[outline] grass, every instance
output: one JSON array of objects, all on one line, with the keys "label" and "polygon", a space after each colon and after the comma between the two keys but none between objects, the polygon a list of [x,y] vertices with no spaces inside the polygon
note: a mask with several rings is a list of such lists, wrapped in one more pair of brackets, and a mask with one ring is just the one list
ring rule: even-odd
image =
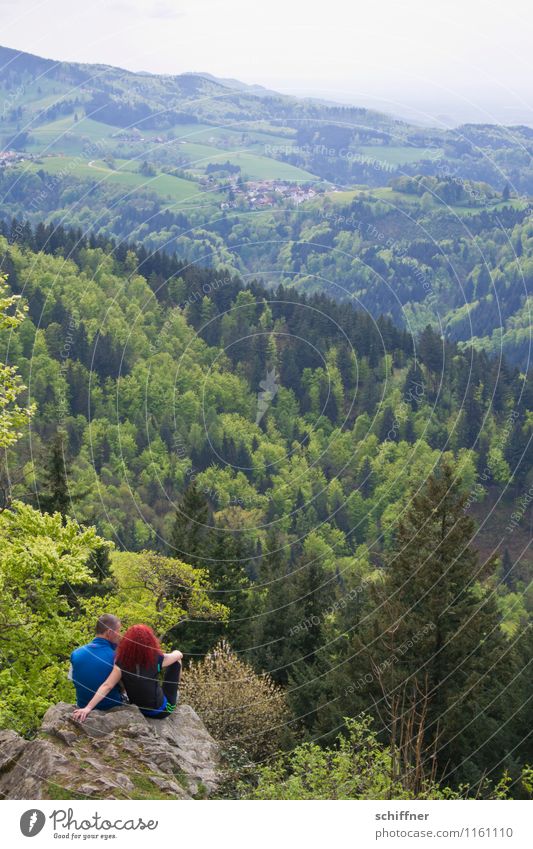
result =
[{"label": "grass", "polygon": [[151,780],[149,774],[141,774],[137,773],[129,777],[134,785],[135,790],[128,793],[129,798],[137,800],[167,800],[176,798],[170,793],[166,793],[156,786]]},{"label": "grass", "polygon": [[420,197],[406,193],[399,192],[395,191],[389,187],[379,187],[381,188],[370,189],[363,193],[366,197],[366,199],[370,199],[374,198],[395,205],[402,205],[415,206],[420,205]]},{"label": "grass", "polygon": [[[314,175],[304,170],[264,155],[266,145],[287,144],[287,139],[251,129],[232,128],[191,123],[170,128],[176,138],[168,143],[167,148],[188,159],[197,172],[204,173],[207,164],[227,161],[240,166],[244,177],[250,179],[284,180],[298,182],[316,179]],[[93,143],[107,141],[111,153],[118,154],[118,146],[121,140],[115,136],[121,129],[83,116],[76,123],[72,114],[32,129],[28,149],[35,153],[40,152],[61,151],[68,155],[82,155],[84,146],[88,140]],[[180,202],[188,192],[180,192],[178,186],[161,175],[161,179],[155,177],[153,189],[159,194]],[[159,135],[166,135],[166,131],[150,131],[145,134],[142,130],[143,142],[124,142],[139,150],[139,161],[154,145],[154,138]],[[132,188],[142,182],[127,178],[120,181],[124,186]],[[76,172],[81,176],[91,176],[81,163]],[[54,169],[61,170],[55,163],[47,161],[47,170],[54,174]],[[125,167],[121,170],[133,171],[137,169]],[[229,143],[229,147],[219,146]]]},{"label": "grass", "polygon": [[523,201],[516,199],[512,199],[507,201],[497,201],[489,203],[482,207],[464,207],[454,206],[448,207],[459,215],[473,215],[480,212],[484,209],[488,211],[497,211],[507,207],[511,207],[517,209],[523,209],[524,205]]},{"label": "grass", "polygon": [[[416,207],[420,205],[421,198],[416,195],[394,191],[389,187],[379,187],[377,188],[360,188],[336,192],[327,192],[324,196],[329,201],[336,204],[348,204],[357,198],[370,201],[375,200],[383,201],[391,205]],[[505,207],[522,208],[523,202],[514,198],[508,201],[495,200],[483,206],[474,206],[448,205],[432,197],[432,204],[430,211],[441,211],[454,213],[460,216],[465,216],[479,214],[484,208],[488,211],[496,211]],[[322,198],[317,201],[322,203]]]},{"label": "grass", "polygon": [[208,791],[207,787],[202,783],[204,782],[199,781],[197,786],[197,790],[194,796],[195,799],[202,800],[208,798]]},{"label": "grass", "polygon": [[382,145],[369,145],[358,148],[358,152],[364,157],[381,162],[396,166],[417,161],[423,158],[436,157],[442,155],[444,151],[432,148],[430,152],[427,147],[413,147],[405,145],[392,146]]},{"label": "grass", "polygon": [[45,795],[48,800],[89,800],[89,797],[85,795],[72,790],[54,782],[50,781],[46,783],[45,790]]},{"label": "grass", "polygon": [[119,129],[113,126],[101,123],[90,118],[82,117],[78,122],[74,121],[73,116],[67,116],[54,121],[31,129],[31,147],[45,147],[50,145],[65,144],[75,135],[80,141],[82,137],[94,142],[110,137]]},{"label": "grass", "polygon": [[91,161],[80,157],[58,156],[50,156],[26,165],[27,170],[37,171],[42,170],[53,175],[72,176],[79,179],[91,179],[99,183],[106,183],[124,190],[144,189],[156,192],[162,199],[181,204],[189,202],[196,203],[201,199],[207,202],[215,202],[219,199],[212,194],[202,193],[200,187],[196,182],[161,173],[153,177],[147,177],[132,169],[138,168],[138,163],[117,161],[117,170],[110,169],[102,160]]},{"label": "grass", "polygon": [[193,143],[212,145],[219,143],[223,143],[229,139],[233,139],[236,146],[243,146],[242,138],[244,133],[246,139],[246,147],[256,146],[261,148],[265,145],[288,144],[291,139],[276,132],[270,133],[252,127],[230,126],[217,126],[205,124],[181,124],[172,127],[172,131],[179,140],[187,140]]},{"label": "grass", "polygon": [[190,159],[191,165],[203,171],[209,163],[223,163],[228,161],[233,165],[238,165],[244,178],[255,180],[282,180],[296,182],[316,181],[316,176],[309,172],[297,167],[257,153],[245,151],[233,151],[191,142],[184,142],[179,145],[179,152]]},{"label": "grass", "polygon": [[173,770],[173,776],[176,781],[185,791],[189,792],[189,784],[188,779],[184,771],[178,767]]},{"label": "grass", "polygon": [[[360,189],[353,190],[347,190],[335,192],[326,192],[323,197],[332,202],[338,204],[350,204],[354,199],[362,194],[368,194]],[[309,203],[320,204],[323,202],[323,198],[317,198]]]},{"label": "grass", "polygon": [[[130,777],[135,789],[132,791],[122,791],[118,787],[114,789],[114,794],[128,799],[139,800],[168,800],[175,799],[175,796],[170,793],[166,793],[156,786],[150,779],[149,774],[142,774],[136,773]],[[45,794],[47,799],[54,800],[89,800],[93,798],[63,786],[55,782],[49,781],[46,785]]]}]

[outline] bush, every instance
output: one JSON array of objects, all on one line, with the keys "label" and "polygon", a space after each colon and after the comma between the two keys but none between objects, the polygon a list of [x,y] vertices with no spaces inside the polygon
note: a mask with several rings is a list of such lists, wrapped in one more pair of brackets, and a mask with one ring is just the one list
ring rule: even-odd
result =
[{"label": "bush", "polygon": [[251,666],[235,656],[227,642],[222,641],[202,661],[191,664],[184,677],[181,689],[182,700],[193,707],[202,718],[213,737],[226,748],[236,746],[245,751],[250,758],[256,761],[267,757],[279,748],[287,732],[286,726],[290,718],[283,691],[266,674],[258,675]]},{"label": "bush", "polygon": [[[414,798],[414,794],[404,787],[400,777],[395,776],[390,753],[386,747],[380,744],[371,728],[371,717],[362,716],[356,719],[346,719],[346,735],[339,736],[336,747],[323,748],[313,743],[306,743],[297,747],[288,755],[279,756],[272,763],[260,768],[257,786],[247,798],[267,800],[374,799],[405,799]],[[453,792],[429,781],[416,798],[456,798]]]},{"label": "bush", "polygon": [[[306,743],[298,746],[288,754],[280,754],[269,763],[256,769],[253,789],[241,782],[239,789],[241,798],[268,800],[312,800],[447,799],[465,799],[469,798],[498,800],[510,798],[511,777],[506,771],[496,784],[485,778],[473,785],[464,784],[454,789],[432,780],[423,781],[422,786],[415,791],[406,780],[407,773],[399,773],[388,747],[379,742],[376,732],[372,728],[372,717],[361,713],[357,718],[345,718],[345,733],[338,737],[335,746],[323,748],[314,743]],[[526,794],[531,794],[533,771],[527,766],[523,772],[521,782]]]}]

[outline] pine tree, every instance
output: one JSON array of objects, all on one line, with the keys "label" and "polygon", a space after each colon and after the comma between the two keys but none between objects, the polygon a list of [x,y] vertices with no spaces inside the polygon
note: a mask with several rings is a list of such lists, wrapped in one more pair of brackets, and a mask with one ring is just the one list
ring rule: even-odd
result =
[{"label": "pine tree", "polygon": [[480,388],[470,383],[466,391],[457,429],[457,441],[458,447],[474,448],[480,437],[481,430],[483,423],[483,407],[480,398]]},{"label": "pine tree", "polygon": [[192,565],[203,565],[202,560],[206,553],[210,532],[208,503],[205,497],[198,489],[196,484],[193,480],[187,488],[177,508],[169,543],[170,555]]},{"label": "pine tree", "polygon": [[319,404],[321,414],[330,420],[334,424],[338,421],[339,413],[339,407],[335,395],[334,388],[330,381],[325,377],[320,383]]},{"label": "pine tree", "polygon": [[[439,769],[457,767],[457,778],[478,779],[482,770],[494,763],[499,746],[501,755],[504,745],[498,735],[504,709],[499,693],[505,678],[504,639],[494,598],[481,584],[476,551],[470,546],[475,530],[474,521],[464,512],[467,498],[451,464],[445,462],[413,496],[404,519],[400,521],[393,550],[389,553],[383,590],[378,596],[379,622],[374,615],[373,627],[358,637],[353,651],[370,661],[369,667],[351,671],[356,679],[368,672],[373,682],[369,687],[375,701],[393,708],[389,721],[391,736],[406,734],[402,718],[418,716],[426,753],[434,745]],[[495,562],[485,564],[485,572],[493,571]],[[477,752],[471,763],[467,757],[474,748]]]},{"label": "pine tree", "polygon": [[403,396],[405,401],[410,404],[412,410],[415,411],[423,399],[425,389],[424,384],[424,379],[422,371],[417,362],[414,360],[407,373],[403,391]]},{"label": "pine tree", "polygon": [[516,574],[513,574],[514,563],[510,554],[509,550],[506,546],[505,548],[501,566],[501,580],[511,592],[514,592],[516,588]]},{"label": "pine tree", "polygon": [[250,658],[256,669],[267,672],[277,683],[285,685],[288,680],[288,670],[284,663],[283,656],[287,648],[288,632],[287,624],[289,611],[287,596],[288,570],[286,539],[271,528],[267,534],[262,560],[260,565],[258,584],[262,590],[259,596],[260,602],[253,620],[253,648],[250,653]]},{"label": "pine tree", "polygon": [[403,437],[405,441],[411,444],[415,442],[417,438],[412,419],[410,417],[405,421],[404,432]]},{"label": "pine tree", "polygon": [[372,466],[369,457],[365,457],[357,476],[357,482],[359,490],[364,499],[368,499],[372,496],[374,488]]},{"label": "pine tree", "polygon": [[214,602],[223,604],[229,608],[230,613],[228,622],[223,625],[215,623],[205,631],[212,646],[222,637],[227,638],[235,650],[241,651],[249,647],[250,641],[250,615],[251,611],[249,595],[250,581],[248,575],[250,563],[250,553],[249,546],[242,533],[224,528],[217,530],[217,541],[212,550],[212,555],[208,564],[210,578],[211,596]]},{"label": "pine tree", "polygon": [[384,410],[380,425],[378,437],[381,442],[390,441],[397,442],[399,439],[398,427],[395,421],[394,413],[389,405]]},{"label": "pine tree", "polygon": [[335,595],[335,583],[319,556],[304,553],[297,561],[294,569],[287,582],[287,599],[289,603],[287,620],[288,634],[288,646],[280,657],[288,674],[288,701],[295,715],[310,732],[318,720],[318,710],[326,684],[324,663],[326,655],[321,650],[326,642],[327,616]]},{"label": "pine tree", "polygon": [[443,368],[444,356],[443,344],[441,339],[433,330],[429,324],[421,334],[419,340],[419,355],[421,362],[425,364],[432,376],[432,388],[434,391],[438,384],[439,378]]},{"label": "pine tree", "polygon": [[71,502],[68,480],[69,467],[63,434],[58,433],[51,443],[50,452],[45,465],[44,474],[44,490],[39,495],[39,505],[44,512],[51,513],[59,512],[64,520],[68,514]]}]

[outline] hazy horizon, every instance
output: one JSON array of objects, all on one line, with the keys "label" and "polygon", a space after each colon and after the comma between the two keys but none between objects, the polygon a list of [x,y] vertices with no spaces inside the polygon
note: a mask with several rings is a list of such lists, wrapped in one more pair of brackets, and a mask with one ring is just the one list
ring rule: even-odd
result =
[{"label": "hazy horizon", "polygon": [[530,47],[533,25],[524,0],[510,0],[504,8],[478,0],[467,4],[452,0],[445,9],[429,8],[420,0],[408,0],[400,6],[388,0],[378,8],[360,9],[332,0],[327,11],[314,0],[287,5],[274,0],[265,8],[250,10],[244,0],[231,0],[223,6],[214,0],[200,0],[187,8],[162,0],[97,0],[91,7],[61,0],[36,3],[29,0],[2,0],[3,30],[0,41],[4,46],[58,60],[108,64],[136,71],[170,74],[197,72],[259,85],[287,94],[313,97],[370,107],[428,124],[453,124],[465,121],[533,124],[533,100],[530,87]]}]

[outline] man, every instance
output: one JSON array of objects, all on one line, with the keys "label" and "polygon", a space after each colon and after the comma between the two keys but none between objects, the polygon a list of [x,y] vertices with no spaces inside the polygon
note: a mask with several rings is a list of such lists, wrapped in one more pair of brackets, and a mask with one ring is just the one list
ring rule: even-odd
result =
[{"label": "man", "polygon": [[[77,704],[79,708],[85,707],[112,671],[114,666],[115,650],[120,640],[121,623],[117,616],[109,614],[104,614],[99,617],[96,626],[96,635],[92,642],[73,651],[71,655],[71,677],[75,686],[77,699]],[[98,705],[100,710],[106,710],[123,704],[121,691],[117,684]]]}]

